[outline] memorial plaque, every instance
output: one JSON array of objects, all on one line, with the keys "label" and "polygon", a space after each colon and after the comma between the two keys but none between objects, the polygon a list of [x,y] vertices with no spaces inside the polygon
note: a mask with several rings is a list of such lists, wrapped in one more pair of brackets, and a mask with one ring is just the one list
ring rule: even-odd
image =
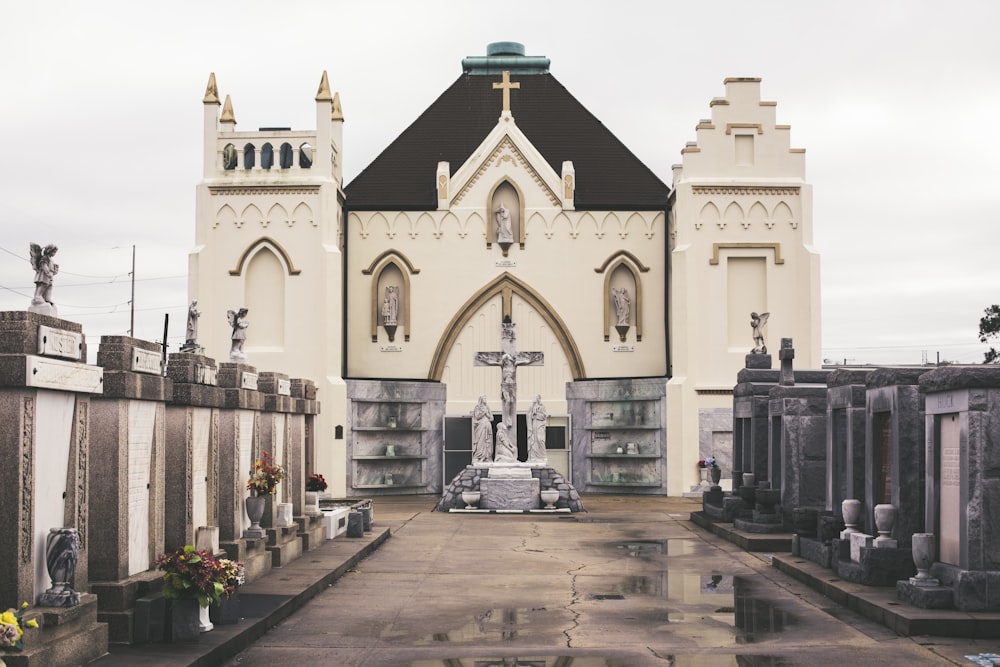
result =
[{"label": "memorial plaque", "polygon": [[196,382],[202,384],[214,386],[217,386],[217,377],[218,369],[215,367],[202,365],[198,365],[196,368]]},{"label": "memorial plaque", "polygon": [[75,332],[39,325],[37,334],[38,346],[37,352],[39,355],[77,360],[81,359],[82,354],[83,334]]},{"label": "memorial plaque", "polygon": [[152,451],[153,429],[155,418],[156,404],[149,401],[131,401],[129,405],[128,426],[128,483],[127,487],[128,529],[128,574],[131,575],[148,570],[150,565],[149,533],[150,469]]},{"label": "memorial plaque", "polygon": [[241,388],[249,390],[257,390],[258,386],[258,373],[243,372],[241,375]]},{"label": "memorial plaque", "polygon": [[209,444],[211,432],[211,410],[204,408],[195,408],[191,417],[192,427],[191,437],[193,441],[192,445],[192,526],[197,527],[208,525],[209,520],[208,505]]},{"label": "memorial plaque", "polygon": [[961,554],[960,550],[962,514],[961,493],[960,421],[958,414],[944,414],[939,417],[940,431],[939,467],[940,475],[939,508],[938,516],[939,526],[939,561],[961,567]]},{"label": "memorial plaque", "polygon": [[103,368],[79,363],[28,355],[26,359],[26,370],[25,385],[31,387],[88,393],[103,393]]},{"label": "memorial plaque", "polygon": [[402,347],[397,345],[387,345],[379,347],[381,352],[402,352]]},{"label": "memorial plaque", "polygon": [[135,372],[158,375],[162,374],[161,363],[162,355],[158,352],[134,347],[132,349],[132,357],[131,370]]},{"label": "memorial plaque", "polygon": [[285,379],[279,378],[278,381],[277,394],[284,396],[291,396],[291,382],[289,379]]}]

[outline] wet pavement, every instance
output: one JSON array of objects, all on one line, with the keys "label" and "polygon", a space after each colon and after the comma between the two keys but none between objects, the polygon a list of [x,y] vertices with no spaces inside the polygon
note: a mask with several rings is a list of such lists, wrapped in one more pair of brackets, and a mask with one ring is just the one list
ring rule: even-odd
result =
[{"label": "wet pavement", "polygon": [[375,500],[375,526],[390,529],[391,537],[339,580],[225,664],[252,667],[285,663],[377,667],[514,667],[609,667],[749,665],[823,665],[849,661],[857,665],[974,664],[961,656],[996,650],[998,642],[900,636],[833,603],[771,566],[768,555],[745,552],[690,523],[687,514],[700,506],[687,498],[587,496],[587,513],[573,515],[432,513],[436,497],[410,497]]}]

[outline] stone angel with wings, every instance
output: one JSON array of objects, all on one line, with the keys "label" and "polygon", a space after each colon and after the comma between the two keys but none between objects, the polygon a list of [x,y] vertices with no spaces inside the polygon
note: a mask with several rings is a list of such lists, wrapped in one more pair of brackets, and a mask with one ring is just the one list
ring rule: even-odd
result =
[{"label": "stone angel with wings", "polygon": [[765,312],[760,314],[753,312],[751,314],[751,324],[754,343],[754,347],[751,351],[752,354],[766,354],[767,350],[762,332],[762,329],[766,324],[769,318],[769,312]]},{"label": "stone angel with wings", "polygon": [[35,307],[46,303],[54,307],[52,299],[52,287],[54,276],[58,273],[59,267],[52,259],[58,250],[57,246],[50,244],[43,248],[35,243],[30,243],[30,258],[31,264],[35,271],[35,276],[34,280],[36,288],[32,303]]}]

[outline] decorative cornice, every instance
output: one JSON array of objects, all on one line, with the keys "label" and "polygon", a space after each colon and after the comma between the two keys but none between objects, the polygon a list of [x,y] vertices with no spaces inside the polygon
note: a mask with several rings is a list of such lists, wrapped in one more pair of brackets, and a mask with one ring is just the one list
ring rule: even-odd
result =
[{"label": "decorative cornice", "polygon": [[718,186],[696,185],[692,187],[692,193],[700,195],[757,195],[798,196],[801,192],[800,186],[742,186],[734,185]]},{"label": "decorative cornice", "polygon": [[713,249],[712,256],[709,261],[710,265],[718,265],[720,260],[720,250],[725,249],[744,249],[773,250],[774,254],[774,263],[777,265],[784,264],[784,260],[781,255],[780,243],[713,243]]},{"label": "decorative cornice", "polygon": [[726,128],[726,134],[728,135],[732,134],[732,129],[756,129],[758,135],[763,134],[763,126],[759,123],[727,123]]},{"label": "decorative cornice", "polygon": [[319,193],[320,189],[319,185],[290,186],[286,185],[261,185],[257,186],[235,185],[231,186],[225,185],[213,185],[208,188],[211,195],[216,196],[221,195],[234,196],[257,195],[306,195]]}]

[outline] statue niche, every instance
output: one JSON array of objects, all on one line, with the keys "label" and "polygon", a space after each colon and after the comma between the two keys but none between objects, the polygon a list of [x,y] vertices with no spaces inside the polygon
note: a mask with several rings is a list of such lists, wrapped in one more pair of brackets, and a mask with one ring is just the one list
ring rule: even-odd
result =
[{"label": "statue niche", "polygon": [[510,246],[517,242],[523,246],[523,231],[521,223],[521,201],[517,189],[508,181],[503,181],[494,190],[491,196],[489,214],[487,218],[490,222],[487,232],[487,239],[489,243],[496,242],[500,247],[506,258]]}]

